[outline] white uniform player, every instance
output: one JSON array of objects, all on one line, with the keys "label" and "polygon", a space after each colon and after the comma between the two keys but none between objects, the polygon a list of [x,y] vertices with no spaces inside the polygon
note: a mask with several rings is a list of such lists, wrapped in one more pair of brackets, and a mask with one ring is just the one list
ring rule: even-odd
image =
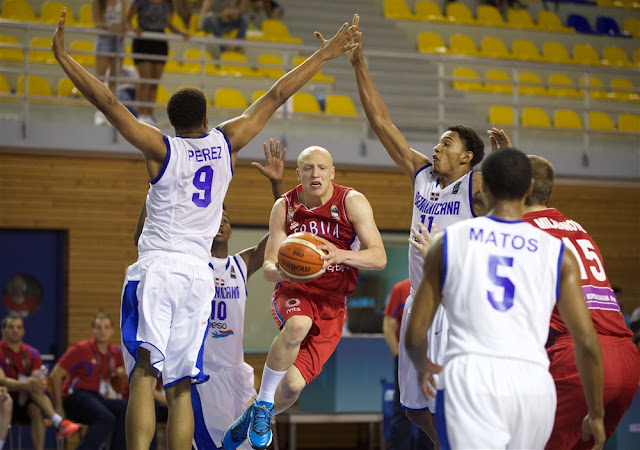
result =
[{"label": "white uniform player", "polygon": [[[475,216],[472,206],[472,190],[473,170],[442,189],[436,176],[432,172],[432,165],[430,164],[417,171],[414,182],[414,193],[412,227],[419,229],[418,224],[422,223],[430,232],[434,224],[441,230],[452,224]],[[422,393],[418,384],[416,371],[406,352],[404,342],[405,330],[414,296],[423,274],[424,258],[416,248],[409,246],[409,275],[411,283],[411,293],[405,304],[401,326],[399,346],[398,377],[400,392],[400,402],[403,407],[412,410],[428,410],[432,413],[436,413],[435,399],[427,401]],[[440,306],[429,332],[429,347],[428,358],[438,364],[443,363],[448,331],[448,323],[444,308]]]},{"label": "white uniform player", "polygon": [[[236,418],[244,412],[247,403],[255,396],[253,367],[244,362],[243,339],[244,319],[247,294],[247,267],[240,253],[226,258],[210,257],[215,279],[216,296],[212,302],[207,335],[204,346],[203,363],[210,377],[207,382],[192,386],[192,402],[195,420],[195,429],[193,443],[196,450],[215,449],[217,444],[221,448],[222,436],[226,428],[233,423]],[[247,442],[242,448],[251,449]]]},{"label": "white uniform player", "polygon": [[206,381],[206,375],[202,372],[201,345],[188,345],[204,340],[213,294],[213,272],[209,266],[210,250],[213,238],[220,226],[223,200],[233,174],[230,145],[222,132],[217,128],[200,138],[165,137],[167,152],[164,166],[157,178],[151,181],[146,203],[147,217],[138,245],[139,260],[128,268],[123,290],[121,318],[122,338],[126,368],[130,376],[136,363],[139,346],[150,351],[150,360],[154,368],[162,373],[165,387],[190,376],[196,383]]},{"label": "white uniform player", "polygon": [[[552,430],[556,404],[555,384],[548,370],[549,362],[544,346],[548,336],[549,319],[560,292],[560,270],[564,249],[563,242],[522,221],[507,221],[493,217],[483,217],[452,225],[444,231],[442,250],[442,295],[450,325],[450,330],[443,371],[438,384],[436,421],[441,445],[453,448],[544,448]],[[442,439],[445,434],[448,438],[448,443]]]}]

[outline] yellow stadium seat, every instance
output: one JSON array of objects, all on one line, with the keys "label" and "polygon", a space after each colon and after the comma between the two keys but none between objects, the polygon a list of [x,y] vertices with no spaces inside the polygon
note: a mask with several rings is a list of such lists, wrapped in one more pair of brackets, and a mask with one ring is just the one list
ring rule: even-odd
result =
[{"label": "yellow stadium seat", "polygon": [[531,17],[526,9],[516,9],[510,8],[507,12],[507,25],[514,28],[535,30],[537,27],[534,23]]},{"label": "yellow stadium seat", "polygon": [[182,73],[183,71],[182,64],[176,58],[175,52],[173,50],[169,49],[167,57],[169,57],[165,64],[164,68],[164,72],[175,73]]},{"label": "yellow stadium seat", "polygon": [[[29,96],[45,96],[50,97],[52,94],[50,87],[43,77],[35,75],[29,75],[27,79],[28,87],[27,92]],[[25,79],[24,75],[20,75],[17,81],[17,86],[16,93],[21,96],[25,91]],[[29,101],[41,103],[47,101],[42,99],[34,99]]]},{"label": "yellow stadium seat", "polygon": [[[171,24],[179,30],[182,31],[186,31],[189,29],[188,28],[179,14],[175,12],[173,12],[171,16]],[[165,28],[165,32],[167,33],[171,33],[171,29]]]},{"label": "yellow stadium seat", "polygon": [[640,67],[640,48],[636,49],[635,49],[633,53],[633,66],[638,67]]},{"label": "yellow stadium seat", "polygon": [[589,44],[576,44],[573,48],[573,60],[575,64],[592,65],[601,65],[601,61],[599,56],[596,50]]},{"label": "yellow stadium seat", "polygon": [[58,63],[57,62],[51,50],[52,40],[48,38],[32,38],[30,43],[30,47],[28,58],[29,62],[35,63],[52,64]]},{"label": "yellow stadium seat", "polygon": [[640,38],[640,18],[629,17],[624,20],[623,29],[626,32],[632,34],[635,38]]},{"label": "yellow stadium seat", "polygon": [[543,44],[542,60],[546,62],[554,63],[571,64],[573,61],[569,54],[567,49],[562,43],[553,41],[548,41]]},{"label": "yellow stadium seat", "polygon": [[[50,24],[57,24],[60,18],[62,10],[66,6],[64,3],[48,0],[50,1],[45,1],[42,5],[40,15],[40,22]],[[65,23],[69,25],[75,25],[75,20],[71,10],[68,6],[66,16]]]},{"label": "yellow stadium seat", "polygon": [[418,37],[418,51],[424,53],[434,53],[443,54],[447,53],[447,48],[442,39],[439,35],[433,32],[421,32]]},{"label": "yellow stadium seat", "polygon": [[582,121],[579,116],[575,111],[566,109],[557,109],[554,113],[554,127],[557,128],[580,129],[583,129]]},{"label": "yellow stadium seat", "polygon": [[513,90],[513,86],[511,84],[495,83],[498,81],[511,82],[510,76],[505,72],[501,70],[495,69],[489,69],[485,75],[486,81],[484,85],[484,90],[488,92],[498,93],[505,94],[512,94]]},{"label": "yellow stadium seat", "polygon": [[607,113],[598,111],[590,111],[589,114],[589,129],[594,130],[615,130],[615,126],[612,120]]},{"label": "yellow stadium seat", "polygon": [[239,109],[245,110],[248,106],[246,100],[243,95],[239,90],[232,88],[219,88],[215,91],[214,100],[214,107],[218,108]]},{"label": "yellow stadium seat", "polygon": [[168,104],[170,97],[170,95],[167,89],[164,85],[159,84],[157,87],[156,98],[155,102],[158,104],[164,105]]},{"label": "yellow stadium seat", "polygon": [[445,13],[446,19],[450,22],[461,24],[475,24],[476,22],[472,15],[471,11],[465,4],[461,3],[453,2],[449,2],[446,6]]},{"label": "yellow stadium seat", "polygon": [[189,22],[189,26],[188,30],[191,35],[194,36],[206,36],[207,33],[206,33],[199,28],[200,24],[200,17],[198,13],[195,13],[190,16]]},{"label": "yellow stadium seat", "polygon": [[479,5],[476,10],[476,20],[478,25],[481,25],[495,27],[506,27],[507,25],[504,20],[501,13],[495,6],[489,5]]},{"label": "yellow stadium seat", "polygon": [[[72,41],[69,47],[69,53],[72,58],[81,65],[90,67],[95,65],[95,57],[94,53],[95,45],[93,42],[80,40],[75,40],[77,41]],[[90,54],[84,52],[92,52]]]},{"label": "yellow stadium seat", "polygon": [[573,82],[567,75],[563,74],[551,74],[548,79],[549,83],[548,91],[548,95],[553,96],[573,98],[580,98],[583,96],[583,92],[579,92],[575,87]]},{"label": "yellow stadium seat", "polygon": [[536,107],[524,107],[522,113],[522,126],[540,127],[549,128],[551,127],[551,122],[548,116],[544,110],[540,108]]},{"label": "yellow stadium seat", "polygon": [[490,108],[489,123],[492,125],[514,125],[514,112],[512,107],[503,105],[492,105]]},{"label": "yellow stadium seat", "polygon": [[293,112],[298,113],[312,113],[310,114],[323,113],[316,99],[312,94],[303,92],[298,92],[293,95]]},{"label": "yellow stadium seat", "polygon": [[459,90],[480,92],[484,91],[482,84],[479,80],[477,73],[473,69],[465,67],[456,67],[453,72],[454,79],[452,83],[454,89]]},{"label": "yellow stadium seat", "polygon": [[640,100],[640,97],[637,92],[632,82],[628,78],[617,77],[610,80],[610,90],[607,97],[616,100],[632,101],[636,101]]},{"label": "yellow stadium seat", "polygon": [[602,64],[612,66],[627,67],[631,65],[630,61],[626,52],[622,48],[614,46],[608,46],[603,49],[602,60]]},{"label": "yellow stadium seat", "polygon": [[[594,76],[589,76],[589,94],[591,98],[596,99],[606,99],[608,95],[605,89],[594,89],[597,88],[604,88],[603,82],[598,78]],[[585,78],[583,75],[580,79],[579,83],[582,89],[586,84]],[[583,92],[583,89],[580,90]]]},{"label": "yellow stadium seat", "polygon": [[439,5],[433,1],[429,0],[418,0],[415,4],[415,13],[414,17],[418,20],[423,20],[437,22],[441,22],[446,20]]},{"label": "yellow stadium seat", "polygon": [[[259,76],[264,77],[277,79],[283,76],[284,72],[283,66],[283,62],[280,56],[272,54],[262,54],[258,56],[257,61],[258,65],[257,72]],[[278,67],[263,67],[262,65],[280,66]]]},{"label": "yellow stadium seat", "polygon": [[38,21],[31,5],[27,0],[4,0],[3,2],[0,16],[5,19],[29,22],[33,22]]},{"label": "yellow stadium seat", "polygon": [[[0,60],[7,61],[13,61],[20,62],[24,61],[24,51],[20,48],[0,48]],[[0,35],[0,45],[3,44],[16,45],[16,46],[20,45],[17,39],[11,36],[5,35]]]},{"label": "yellow stadium seat", "polygon": [[265,90],[256,90],[258,91],[254,91],[252,95],[252,104],[265,94],[268,92]]},{"label": "yellow stadium seat", "polygon": [[540,10],[537,16],[537,27],[542,30],[547,31],[560,32],[571,33],[575,33],[575,29],[571,27],[567,27],[563,25],[561,20],[555,12],[544,10]]},{"label": "yellow stadium seat", "polygon": [[597,5],[604,8],[613,7],[614,7],[614,0],[596,0]]},{"label": "yellow stadium seat", "polygon": [[[311,81],[318,82],[325,82],[332,83],[336,80],[333,76],[325,74],[319,71],[311,79]],[[300,56],[293,59],[293,63],[294,67],[296,67],[304,62],[308,58],[304,56]]]},{"label": "yellow stadium seat", "polygon": [[57,97],[79,98],[83,98],[82,92],[80,92],[69,78],[61,78],[58,83],[57,92]]},{"label": "yellow stadium seat", "polygon": [[449,51],[450,54],[454,54],[468,56],[479,56],[479,52],[472,38],[466,35],[462,34],[454,34],[450,36]]},{"label": "yellow stadium seat", "polygon": [[491,58],[508,59],[512,58],[506,45],[501,39],[494,37],[484,37],[481,42],[481,47],[480,52],[481,56]]},{"label": "yellow stadium seat", "polygon": [[232,51],[225,51],[220,54],[221,63],[219,67],[219,74],[221,75],[239,77],[253,77],[257,76],[256,72],[248,65],[248,59],[243,53]]},{"label": "yellow stadium seat", "polygon": [[383,17],[391,19],[410,20],[414,18],[414,16],[406,2],[403,0],[384,0],[383,9]]},{"label": "yellow stadium seat", "polygon": [[[542,83],[540,76],[535,73],[529,72],[519,72],[518,77],[518,83],[520,84],[518,87],[518,93],[521,95],[546,96],[547,92],[545,88]],[[522,85],[523,82],[527,85]]]},{"label": "yellow stadium seat", "polygon": [[262,36],[258,38],[251,38],[253,39],[277,42],[297,44],[302,44],[302,39],[291,37],[288,29],[284,23],[278,20],[272,19],[265,19],[261,26]]},{"label": "yellow stadium seat", "polygon": [[12,92],[7,81],[4,76],[0,73],[0,101],[17,101],[17,99],[13,99],[8,97],[2,97],[2,95],[8,95],[12,94]]},{"label": "yellow stadium seat", "polygon": [[92,11],[92,4],[85,4],[80,8],[80,12],[79,17],[76,24],[77,26],[92,27],[94,26],[93,22]]},{"label": "yellow stadium seat", "polygon": [[620,113],[618,116],[618,129],[621,131],[640,133],[640,116],[630,113]]},{"label": "yellow stadium seat", "polygon": [[325,113],[335,115],[358,116],[355,106],[351,98],[345,95],[330,94],[326,96],[325,105]]},{"label": "yellow stadium seat", "polygon": [[536,46],[532,41],[528,40],[520,39],[515,39],[512,44],[512,51],[511,53],[514,59],[530,61],[541,61],[542,58]]},{"label": "yellow stadium seat", "polygon": [[131,56],[132,52],[132,48],[131,44],[125,44],[125,50],[124,48],[125,57],[124,57],[122,62],[123,66],[134,66],[135,64],[133,59]]},{"label": "yellow stadium seat", "polygon": [[[182,66],[182,71],[189,73],[201,73],[203,61],[203,56],[201,50],[198,48],[189,48],[184,51],[183,56],[184,60]],[[208,75],[215,75],[217,72],[217,68],[213,62],[213,58],[209,53],[205,51],[204,56],[204,63],[205,73]],[[191,59],[191,61],[187,61],[186,59]]]}]

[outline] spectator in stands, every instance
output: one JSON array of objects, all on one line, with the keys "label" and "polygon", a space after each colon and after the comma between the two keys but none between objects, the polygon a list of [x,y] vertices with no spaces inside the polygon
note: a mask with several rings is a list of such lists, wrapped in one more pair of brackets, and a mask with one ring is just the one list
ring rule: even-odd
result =
[{"label": "spectator in stands", "polygon": [[[132,52],[139,55],[133,58],[140,77],[144,79],[152,79],[150,83],[142,82],[136,91],[136,100],[140,102],[155,103],[157,93],[158,81],[162,76],[166,61],[146,57],[145,55],[156,57],[166,57],[168,53],[168,44],[166,40],[162,40],[146,38],[140,38],[143,32],[150,32],[163,33],[166,27],[174,33],[181,34],[186,41],[190,38],[189,33],[174,26],[171,21],[173,10],[171,0],[134,0],[127,14],[127,22],[132,25],[132,19],[137,15],[138,27],[134,29],[138,37],[133,40]],[[154,106],[138,106],[138,120],[144,123],[155,125],[156,121],[153,117]]]},{"label": "spectator in stands", "polygon": [[11,422],[13,407],[13,400],[5,386],[0,386],[0,449],[4,448],[4,445],[6,438]]},{"label": "spectator in stands", "polygon": [[[111,35],[98,35],[95,46],[96,56],[96,60],[95,67],[96,75],[100,80],[104,80],[108,72],[111,77],[118,73],[121,60],[114,55],[100,55],[101,52],[109,53],[124,52],[124,33],[127,29],[125,18],[125,4],[124,0],[92,0],[92,17],[95,28],[109,31]],[[106,125],[106,119],[100,111],[96,111],[94,118],[95,125]],[[112,79],[107,82],[110,89],[115,93],[115,81]]]},{"label": "spectator in stands", "polygon": [[266,19],[280,20],[284,12],[281,6],[276,2],[269,0],[249,0],[249,27],[253,26],[260,30],[262,22]]},{"label": "spectator in stands", "polygon": [[32,445],[37,450],[44,450],[46,431],[45,418],[49,418],[57,429],[57,437],[66,437],[76,432],[79,428],[78,424],[66,420],[54,410],[52,403],[46,394],[47,384],[46,376],[47,368],[43,364],[38,350],[22,342],[25,332],[22,316],[15,313],[11,313],[3,318],[1,325],[3,338],[0,342],[0,366],[4,369],[0,371],[0,386],[4,386],[10,393],[13,403],[13,410],[12,421],[30,423]]},{"label": "spectator in stands", "polygon": [[[248,21],[245,16],[248,12],[248,0],[203,0],[200,15],[200,29],[205,32],[220,37],[233,30],[237,30],[236,39],[244,39],[248,26]],[[226,46],[220,46],[220,52],[227,50]]]},{"label": "spectator in stands", "polygon": [[121,348],[110,343],[110,339],[113,333],[112,319],[106,313],[97,313],[92,320],[93,337],[75,344],[68,348],[51,372],[52,392],[56,409],[60,414],[67,413],[68,417],[90,426],[76,449],[96,450],[111,436],[111,450],[126,449],[125,436],[125,420],[127,401],[122,398],[128,396],[128,385]]},{"label": "spectator in stands", "polygon": [[636,345],[640,352],[640,307],[638,307],[632,312],[631,319],[629,327],[633,333],[632,340]]},{"label": "spectator in stands", "polygon": [[624,317],[627,327],[630,328],[631,319],[631,315],[628,314],[624,309],[624,304],[623,293],[622,289],[618,286],[613,286],[612,288],[616,297],[617,300],[620,307],[620,310]]}]

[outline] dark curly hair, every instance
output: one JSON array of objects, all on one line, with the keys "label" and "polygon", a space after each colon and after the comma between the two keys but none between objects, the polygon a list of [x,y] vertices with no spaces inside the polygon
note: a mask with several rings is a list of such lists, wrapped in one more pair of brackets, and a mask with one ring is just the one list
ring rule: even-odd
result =
[{"label": "dark curly hair", "polygon": [[177,129],[187,129],[199,126],[202,122],[206,114],[207,102],[204,93],[198,89],[194,88],[183,88],[174,93],[169,100],[167,107],[167,111],[169,119],[173,127]]},{"label": "dark curly hair", "polygon": [[476,131],[469,127],[462,125],[455,125],[447,128],[447,130],[457,132],[466,150],[472,152],[474,156],[470,162],[472,168],[482,160],[484,156],[484,149],[485,145],[481,137],[477,133]]}]

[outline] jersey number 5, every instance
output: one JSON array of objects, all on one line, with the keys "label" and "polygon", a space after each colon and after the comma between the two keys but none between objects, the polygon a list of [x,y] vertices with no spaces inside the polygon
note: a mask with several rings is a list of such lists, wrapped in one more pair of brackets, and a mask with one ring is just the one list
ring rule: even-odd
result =
[{"label": "jersey number 5", "polygon": [[192,195],[192,201],[197,207],[204,208],[208,206],[211,202],[211,194],[214,171],[211,166],[203,166],[196,172],[193,181],[193,185],[201,192],[197,192]]},{"label": "jersey number 5", "polygon": [[513,258],[504,256],[490,255],[489,257],[488,270],[488,276],[491,282],[497,287],[503,288],[503,292],[502,299],[495,295],[491,290],[487,290],[487,298],[493,308],[499,311],[506,311],[512,307],[514,302],[515,286],[509,278],[497,274],[500,266],[513,267]]}]

